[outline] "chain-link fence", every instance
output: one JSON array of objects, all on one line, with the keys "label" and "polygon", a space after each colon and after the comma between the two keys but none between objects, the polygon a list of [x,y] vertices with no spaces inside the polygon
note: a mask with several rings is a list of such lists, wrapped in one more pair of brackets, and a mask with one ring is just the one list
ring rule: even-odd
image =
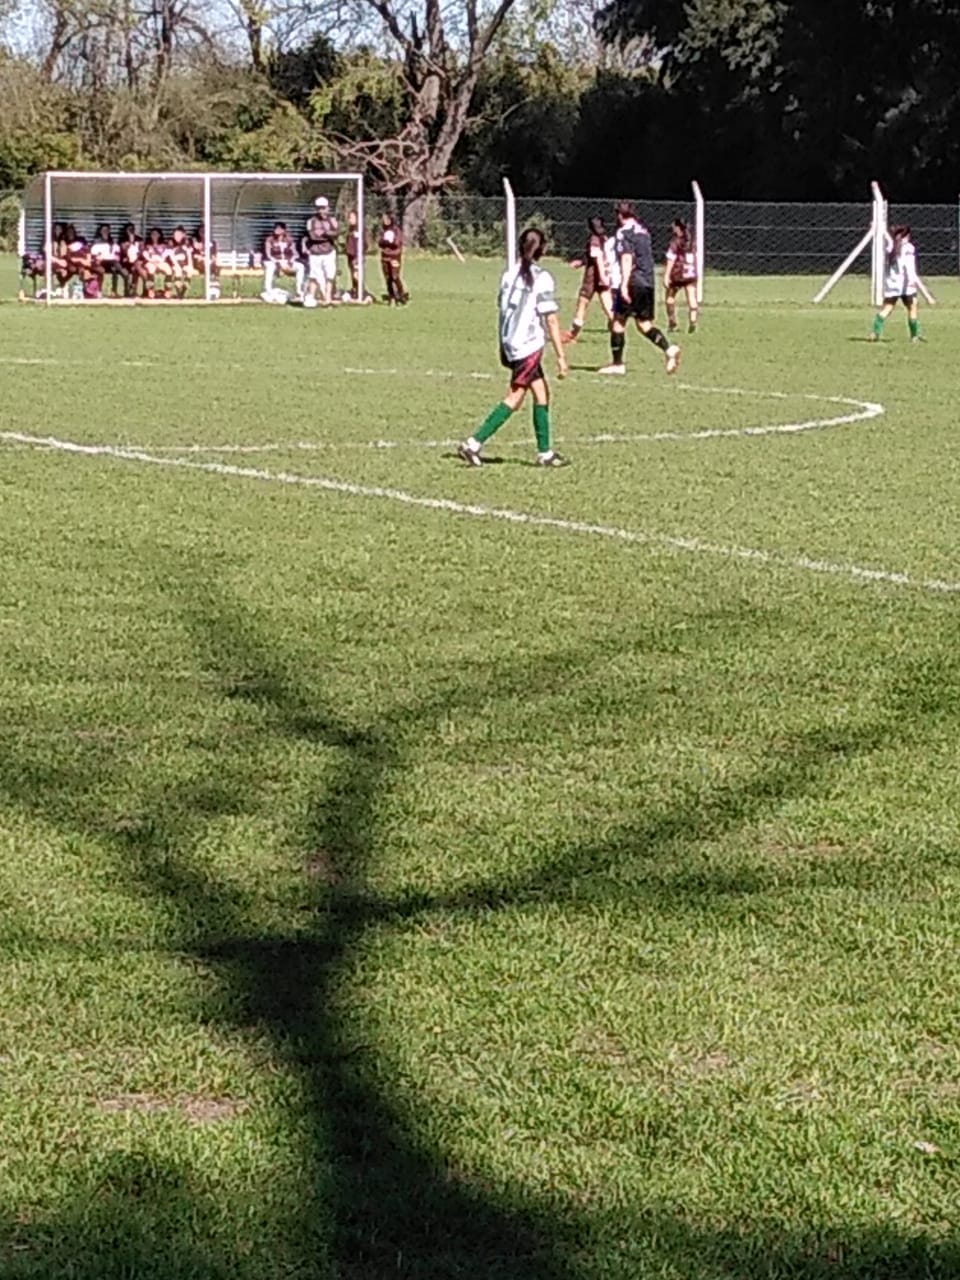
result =
[{"label": "chain-link fence", "polygon": [[[707,200],[705,211],[706,258],[709,269],[734,274],[829,274],[871,227],[871,203],[822,203],[724,202]],[[464,255],[502,255],[505,244],[503,198],[445,195],[433,200],[422,237],[422,248],[450,252],[450,239]],[[602,215],[609,227],[613,227],[613,198],[517,196],[518,227],[537,224],[546,231],[553,255],[574,257],[582,253],[587,235],[587,218]],[[889,225],[910,224],[923,271],[929,275],[955,274],[960,270],[960,206],[954,204],[922,205],[890,204]],[[667,248],[672,219],[679,216],[693,225],[693,208],[690,202],[635,199],[638,214],[650,229],[657,255]],[[864,253],[853,271],[870,274],[869,254]]]}]

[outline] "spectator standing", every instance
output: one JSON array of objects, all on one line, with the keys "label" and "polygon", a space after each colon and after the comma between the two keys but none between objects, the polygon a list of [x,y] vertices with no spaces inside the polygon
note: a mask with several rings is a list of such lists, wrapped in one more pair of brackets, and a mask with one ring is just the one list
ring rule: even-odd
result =
[{"label": "spectator standing", "polygon": [[315,200],[315,214],[308,220],[304,244],[308,261],[307,278],[307,289],[303,304],[308,307],[318,306],[317,295],[319,291],[321,305],[328,306],[332,303],[337,270],[336,255],[336,242],[339,229],[337,219],[331,214],[327,197],[321,196]]}]

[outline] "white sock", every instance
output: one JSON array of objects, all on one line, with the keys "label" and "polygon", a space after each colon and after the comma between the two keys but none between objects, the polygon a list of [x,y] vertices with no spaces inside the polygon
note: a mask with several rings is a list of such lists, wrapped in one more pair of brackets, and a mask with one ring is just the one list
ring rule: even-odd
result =
[{"label": "white sock", "polygon": [[554,454],[554,450],[551,448],[544,452],[538,452],[538,459],[542,461],[550,459]]},{"label": "white sock", "polygon": [[474,438],[476,437],[470,436],[466,442],[466,446],[472,451],[479,452],[482,447],[481,443]]}]

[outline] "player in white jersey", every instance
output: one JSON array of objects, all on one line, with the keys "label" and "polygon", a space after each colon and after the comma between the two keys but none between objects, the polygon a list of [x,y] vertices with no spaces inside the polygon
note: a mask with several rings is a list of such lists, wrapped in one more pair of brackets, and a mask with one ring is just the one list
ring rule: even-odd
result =
[{"label": "player in white jersey", "polygon": [[885,321],[893,311],[899,299],[907,310],[909,332],[912,342],[920,342],[918,315],[918,276],[916,264],[916,252],[908,226],[896,226],[890,230],[886,238],[887,256],[885,266],[884,293],[883,303],[873,322],[872,341],[879,341]]},{"label": "player in white jersey", "polygon": [[501,363],[510,370],[510,386],[501,403],[494,408],[476,432],[459,446],[459,455],[469,466],[483,466],[482,445],[519,409],[529,389],[533,399],[533,422],[537,447],[537,465],[551,467],[566,465],[566,461],[550,447],[549,388],[542,366],[542,357],[548,337],[556,355],[559,377],[564,378],[568,371],[559,325],[554,280],[550,273],[538,265],[546,244],[544,233],[537,229],[527,229],[519,239],[520,264],[503,274],[498,295],[498,311]]}]

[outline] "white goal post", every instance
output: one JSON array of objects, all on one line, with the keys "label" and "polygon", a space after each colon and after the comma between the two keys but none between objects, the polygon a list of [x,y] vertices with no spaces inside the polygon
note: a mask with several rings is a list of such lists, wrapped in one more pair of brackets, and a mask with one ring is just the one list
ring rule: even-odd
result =
[{"label": "white goal post", "polygon": [[87,172],[83,171],[49,171],[35,177],[24,192],[20,234],[20,254],[42,254],[45,261],[45,302],[54,302],[54,273],[49,250],[55,223],[71,225],[89,242],[100,224],[109,223],[115,236],[126,223],[132,223],[141,237],[156,225],[166,235],[181,224],[191,236],[202,224],[207,245],[216,245],[216,261],[210,252],[205,253],[200,301],[213,302],[220,296],[217,277],[234,281],[234,296],[239,297],[241,276],[259,270],[264,239],[277,221],[285,222],[295,243],[300,240],[318,197],[325,196],[340,225],[340,248],[342,252],[348,216],[352,211],[357,217],[357,300],[364,299],[364,178],[360,173]]},{"label": "white goal post", "polygon": [[516,198],[509,178],[503,176],[503,184],[505,203],[505,219],[506,257],[508,268],[514,270],[517,264],[518,240]]}]

